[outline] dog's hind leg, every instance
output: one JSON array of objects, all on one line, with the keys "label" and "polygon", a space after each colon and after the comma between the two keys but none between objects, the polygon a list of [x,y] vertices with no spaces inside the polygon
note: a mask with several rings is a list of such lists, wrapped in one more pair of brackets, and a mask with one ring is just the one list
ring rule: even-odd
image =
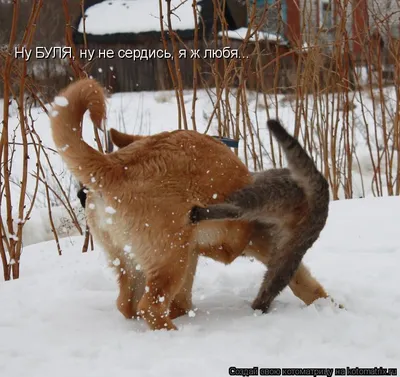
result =
[{"label": "dog's hind leg", "polygon": [[251,238],[253,226],[249,221],[237,220],[204,220],[195,225],[196,227],[194,233],[199,254],[225,264],[231,264],[238,256],[242,255]]}]

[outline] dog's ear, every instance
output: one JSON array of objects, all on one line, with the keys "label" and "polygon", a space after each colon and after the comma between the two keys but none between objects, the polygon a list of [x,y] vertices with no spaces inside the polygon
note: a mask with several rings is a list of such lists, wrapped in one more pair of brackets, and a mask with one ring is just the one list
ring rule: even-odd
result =
[{"label": "dog's ear", "polygon": [[116,145],[118,148],[122,148],[136,141],[143,139],[146,136],[133,135],[120,132],[112,128],[110,130],[110,134],[111,140],[115,146]]}]

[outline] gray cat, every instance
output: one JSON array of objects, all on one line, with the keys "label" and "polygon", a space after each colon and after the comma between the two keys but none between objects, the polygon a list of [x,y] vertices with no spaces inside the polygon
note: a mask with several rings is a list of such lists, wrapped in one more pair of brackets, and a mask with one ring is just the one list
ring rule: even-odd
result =
[{"label": "gray cat", "polygon": [[267,126],[281,146],[285,153],[289,168],[281,169],[272,169],[254,174],[254,183],[232,194],[225,202],[204,207],[194,207],[191,212],[190,217],[193,223],[210,219],[244,219],[254,223],[254,227],[252,239],[267,244],[268,259],[267,270],[258,294],[252,305],[253,310],[260,309],[263,313],[267,312],[272,302],[281,291],[289,284],[305,254],[319,237],[320,233],[324,227],[327,219],[329,206],[329,184],[322,174],[318,170],[313,161],[295,138],[289,135],[278,120],[268,120]]}]

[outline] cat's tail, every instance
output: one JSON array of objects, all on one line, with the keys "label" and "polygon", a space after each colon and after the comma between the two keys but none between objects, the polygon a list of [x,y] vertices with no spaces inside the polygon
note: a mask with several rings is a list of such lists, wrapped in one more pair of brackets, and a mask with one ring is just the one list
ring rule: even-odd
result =
[{"label": "cat's tail", "polygon": [[317,168],[314,162],[305,150],[300,144],[296,138],[289,134],[278,120],[271,120],[273,119],[267,121],[267,126],[284,151],[290,169],[296,180],[298,180],[305,189],[308,194],[315,195],[328,195],[329,199],[329,185],[326,179],[323,175]]}]

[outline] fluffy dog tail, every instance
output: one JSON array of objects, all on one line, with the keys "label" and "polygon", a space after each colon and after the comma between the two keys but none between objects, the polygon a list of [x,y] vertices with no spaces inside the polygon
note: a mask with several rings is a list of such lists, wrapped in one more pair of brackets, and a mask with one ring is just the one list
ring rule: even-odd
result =
[{"label": "fluffy dog tail", "polygon": [[113,161],[110,155],[106,155],[89,146],[82,138],[82,132],[81,123],[85,112],[89,109],[91,119],[94,125],[100,129],[106,114],[105,95],[102,87],[97,81],[90,79],[82,79],[71,84],[55,98],[53,109],[51,113],[51,126],[53,139],[62,158],[73,175],[86,186],[90,188],[98,187],[103,182],[111,182],[116,183],[115,180],[122,171],[122,166]]}]

